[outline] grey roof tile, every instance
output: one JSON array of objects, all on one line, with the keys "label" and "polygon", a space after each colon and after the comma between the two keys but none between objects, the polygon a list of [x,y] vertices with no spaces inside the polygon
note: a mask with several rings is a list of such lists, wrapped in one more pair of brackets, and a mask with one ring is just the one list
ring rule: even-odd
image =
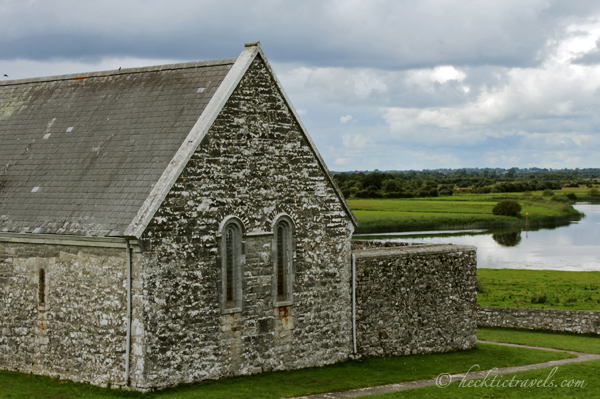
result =
[{"label": "grey roof tile", "polygon": [[[0,231],[21,232],[40,228],[43,233],[120,236],[132,220],[235,61],[223,60],[64,76],[0,82]],[[207,87],[203,93],[197,93],[198,87]]]}]

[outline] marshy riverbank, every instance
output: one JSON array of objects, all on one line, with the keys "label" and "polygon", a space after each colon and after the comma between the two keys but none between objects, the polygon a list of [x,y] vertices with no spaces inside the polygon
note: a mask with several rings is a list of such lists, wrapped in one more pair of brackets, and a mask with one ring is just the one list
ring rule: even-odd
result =
[{"label": "marshy riverbank", "polygon": [[[544,226],[555,226],[566,225],[573,221],[579,220],[585,215],[578,211],[569,203],[547,200],[540,196],[531,196],[525,197],[506,194],[502,195],[494,194],[466,194],[447,197],[439,197],[422,199],[349,199],[348,203],[360,223],[355,234],[432,230],[465,229],[523,228],[527,225],[532,228]],[[505,199],[515,199],[522,206],[521,217],[498,216],[493,214],[492,210],[496,203]]]}]

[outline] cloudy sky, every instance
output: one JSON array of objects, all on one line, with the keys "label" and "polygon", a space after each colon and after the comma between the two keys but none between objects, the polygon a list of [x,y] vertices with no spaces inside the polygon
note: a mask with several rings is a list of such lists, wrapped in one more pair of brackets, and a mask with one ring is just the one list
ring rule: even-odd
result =
[{"label": "cloudy sky", "polygon": [[258,40],[331,170],[418,169],[473,167],[600,167],[600,1],[475,0],[262,1],[106,0],[93,2],[58,0],[0,0],[0,75],[3,80],[189,61],[238,57],[244,43]]}]

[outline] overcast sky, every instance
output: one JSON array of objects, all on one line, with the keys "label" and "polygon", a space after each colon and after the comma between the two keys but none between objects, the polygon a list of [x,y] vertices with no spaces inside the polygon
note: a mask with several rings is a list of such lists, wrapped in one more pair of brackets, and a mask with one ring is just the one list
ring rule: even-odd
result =
[{"label": "overcast sky", "polygon": [[3,80],[178,62],[237,57],[246,42],[258,40],[331,170],[422,169],[472,167],[600,167],[600,1],[487,0],[351,1],[202,1],[106,0],[93,2],[73,1],[0,0],[0,75]]}]

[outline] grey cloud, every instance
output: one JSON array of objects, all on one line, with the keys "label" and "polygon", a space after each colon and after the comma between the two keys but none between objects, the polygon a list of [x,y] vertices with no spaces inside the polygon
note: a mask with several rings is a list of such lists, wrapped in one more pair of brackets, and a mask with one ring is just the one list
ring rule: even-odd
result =
[{"label": "grey cloud", "polygon": [[114,0],[90,3],[67,1],[44,2],[40,1],[18,2],[4,0],[0,7],[0,17],[3,21],[0,31],[0,57],[41,59],[78,56],[99,57],[123,55],[151,58],[175,57],[179,59],[217,58],[237,56],[244,41],[261,40],[273,61],[300,62],[316,66],[372,67],[386,69],[401,69],[432,66],[441,64],[525,66],[537,63],[535,54],[558,24],[566,18],[578,18],[598,8],[595,2],[542,1],[462,2],[433,1],[407,2],[388,1],[370,2],[307,1],[297,2],[262,1],[248,2],[224,1],[146,1],[118,2]]},{"label": "grey cloud", "polygon": [[[573,61],[573,64],[586,65],[595,65],[600,64],[600,47],[599,45],[599,49],[594,52],[591,52],[586,54],[581,57],[578,58]],[[597,47],[599,43],[597,43]]]},{"label": "grey cloud", "polygon": [[[21,59],[38,75],[48,74],[49,66],[63,65],[92,70],[111,59],[136,63],[227,58],[239,55],[243,42],[259,40],[297,108],[308,110],[303,120],[330,167],[340,160],[336,169],[393,169],[474,166],[554,166],[561,163],[557,155],[581,160],[579,167],[595,166],[600,145],[599,95],[598,71],[590,69],[583,80],[569,75],[569,68],[556,68],[543,64],[557,51],[553,45],[566,37],[565,26],[583,23],[600,9],[597,1],[538,0],[470,1],[328,1],[306,0],[299,2],[257,0],[249,2],[227,0],[173,1],[144,0],[88,2],[60,0],[0,0],[0,63],[5,68],[18,68]],[[423,78],[418,82],[408,79],[415,71],[425,75],[433,68],[450,65],[465,74],[463,78],[444,81]],[[590,52],[571,62],[587,66],[600,64],[599,52]],[[387,107],[401,110],[397,117],[401,129],[395,131],[384,117]],[[340,116],[351,114],[357,122],[340,124]],[[486,98],[497,104],[486,108]]]}]

